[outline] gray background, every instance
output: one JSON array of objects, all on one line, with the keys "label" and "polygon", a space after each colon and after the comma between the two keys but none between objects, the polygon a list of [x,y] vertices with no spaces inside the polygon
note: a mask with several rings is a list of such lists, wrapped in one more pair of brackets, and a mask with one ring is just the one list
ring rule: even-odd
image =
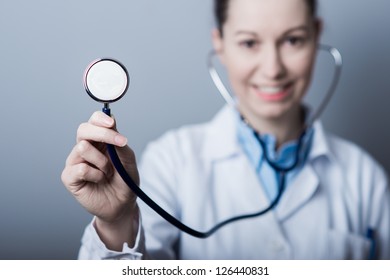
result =
[{"label": "gray background", "polygon": [[[0,259],[76,259],[83,228],[92,219],[63,187],[60,177],[67,155],[74,144],[77,126],[102,106],[86,96],[82,86],[82,75],[85,68],[93,59],[107,56],[119,59],[127,66],[132,79],[129,94],[120,102],[112,106],[121,130],[127,137],[139,158],[147,142],[169,129],[190,123],[206,121],[224,104],[209,78],[205,64],[205,56],[211,47],[210,31],[213,26],[210,1],[157,0],[111,0],[67,0],[4,1],[0,0],[0,74],[1,116],[0,175]],[[320,13],[325,19],[323,42],[337,46],[344,55],[345,68],[336,95],[322,118],[328,129],[363,146],[389,171],[390,161],[388,146],[390,138],[389,128],[390,112],[388,108],[390,97],[390,68],[389,2],[384,0],[365,1],[361,0],[321,0]],[[319,91],[324,90],[331,69],[325,62],[316,71],[313,102],[318,101]]]}]

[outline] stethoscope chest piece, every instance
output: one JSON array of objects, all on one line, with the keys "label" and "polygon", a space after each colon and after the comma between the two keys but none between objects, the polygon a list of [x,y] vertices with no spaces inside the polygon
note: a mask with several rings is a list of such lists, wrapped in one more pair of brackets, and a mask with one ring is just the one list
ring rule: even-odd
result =
[{"label": "stethoscope chest piece", "polygon": [[129,76],[127,71],[125,67],[119,62],[113,59],[107,58],[102,58],[94,61],[89,65],[85,71],[83,79],[86,92],[88,93],[90,97],[99,102],[105,103],[105,104],[114,102],[118,100],[123,97],[127,90],[129,85]]}]

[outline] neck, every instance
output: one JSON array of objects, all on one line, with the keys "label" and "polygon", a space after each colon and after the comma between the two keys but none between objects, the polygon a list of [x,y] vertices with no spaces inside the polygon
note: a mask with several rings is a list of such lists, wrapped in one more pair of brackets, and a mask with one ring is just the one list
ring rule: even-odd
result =
[{"label": "neck", "polygon": [[304,112],[302,107],[300,107],[295,110],[293,110],[287,114],[278,118],[260,118],[257,116],[246,113],[242,110],[240,110],[242,116],[247,123],[256,131],[261,134],[271,134],[276,138],[277,142],[277,148],[290,141],[298,138],[303,128],[304,122]]}]

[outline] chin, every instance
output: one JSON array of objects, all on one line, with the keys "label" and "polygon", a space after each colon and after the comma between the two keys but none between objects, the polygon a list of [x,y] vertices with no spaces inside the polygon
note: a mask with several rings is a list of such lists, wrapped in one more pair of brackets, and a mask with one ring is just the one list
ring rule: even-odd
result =
[{"label": "chin", "polygon": [[262,108],[255,108],[257,109],[253,111],[255,116],[258,118],[266,120],[271,120],[269,121],[277,120],[282,118],[288,114],[288,110],[283,106],[275,105],[277,104],[270,106],[262,106]]}]

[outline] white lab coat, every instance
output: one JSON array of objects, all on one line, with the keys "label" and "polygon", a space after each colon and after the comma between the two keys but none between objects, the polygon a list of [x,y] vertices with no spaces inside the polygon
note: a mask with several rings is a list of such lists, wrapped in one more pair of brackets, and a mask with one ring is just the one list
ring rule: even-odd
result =
[{"label": "white lab coat", "polygon": [[[376,257],[390,259],[390,192],[385,172],[370,156],[355,145],[325,132],[320,122],[316,122],[312,148],[306,164],[287,187],[276,209],[262,216],[233,223],[221,229],[207,239],[198,239],[176,229],[140,202],[143,230],[139,235],[135,248],[128,248],[124,244],[124,251],[117,254],[104,249],[91,224],[84,235],[79,258],[125,258],[140,258],[146,256],[144,245],[150,258],[162,259],[174,258],[187,259],[367,259],[373,242],[365,236],[369,227],[374,229],[377,252]],[[147,147],[140,166],[141,188],[164,208],[186,224],[200,231],[206,231],[222,220],[238,215],[257,212],[270,203],[254,169],[237,140],[234,115],[230,108],[224,107],[210,123],[189,126],[167,133]],[[140,238],[144,232],[146,239]]]}]

